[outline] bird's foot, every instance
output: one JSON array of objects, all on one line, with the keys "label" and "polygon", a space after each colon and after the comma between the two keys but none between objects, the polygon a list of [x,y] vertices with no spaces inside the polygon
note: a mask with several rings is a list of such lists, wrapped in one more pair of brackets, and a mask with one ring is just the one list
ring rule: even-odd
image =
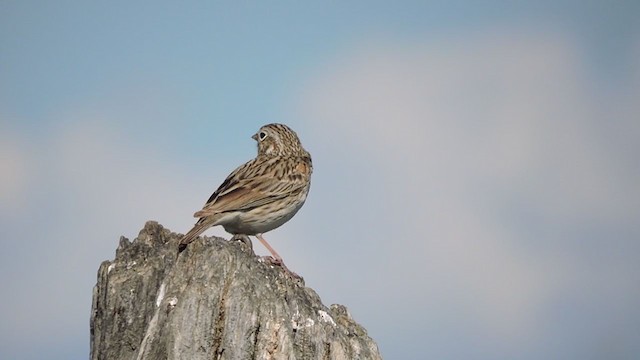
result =
[{"label": "bird's foot", "polygon": [[286,266],[281,258],[275,258],[271,256],[263,256],[262,259],[265,263],[270,265],[277,266],[281,267],[285,272],[288,275],[293,279],[302,281],[304,284],[304,279],[299,275],[291,270]]},{"label": "bird's foot", "polygon": [[242,243],[246,246],[252,251],[253,251],[252,241],[251,240],[248,235],[241,234],[237,234],[233,236],[229,241],[234,242],[232,241],[237,241]]},{"label": "bird's foot", "polygon": [[263,262],[269,265],[281,266],[284,264],[281,258],[275,258],[271,256],[267,255],[268,256],[262,256],[261,258]]}]

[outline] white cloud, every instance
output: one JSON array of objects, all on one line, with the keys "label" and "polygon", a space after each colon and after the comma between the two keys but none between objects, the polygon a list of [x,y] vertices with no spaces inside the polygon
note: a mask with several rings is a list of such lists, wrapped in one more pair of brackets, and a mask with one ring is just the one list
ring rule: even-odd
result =
[{"label": "white cloud", "polygon": [[[113,258],[119,235],[125,235],[132,240],[147,220],[156,220],[176,232],[186,232],[195,220],[191,216],[212,186],[206,181],[212,174],[206,170],[197,177],[175,162],[169,161],[171,148],[157,148],[131,138],[110,126],[108,119],[87,120],[81,115],[69,117],[66,125],[50,131],[45,139],[38,143],[38,151],[23,153],[22,162],[33,164],[28,191],[32,193],[26,200],[29,215],[13,223],[4,224],[5,241],[10,239],[12,251],[3,255],[3,287],[12,295],[3,311],[4,324],[0,329],[8,345],[21,347],[35,336],[57,337],[57,342],[68,342],[69,338],[87,337],[81,344],[88,346],[88,321],[91,297],[91,288],[95,283],[96,272],[101,261]],[[22,142],[26,142],[27,136],[15,136]],[[15,272],[20,272],[20,277],[12,277]]]},{"label": "white cloud", "polygon": [[0,175],[0,209],[9,213],[20,212],[24,207],[28,197],[28,184],[30,180],[30,175],[32,165],[29,162],[29,148],[27,144],[22,142],[10,129],[4,127],[0,127]]},{"label": "white cloud", "polygon": [[[445,43],[373,44],[354,50],[318,72],[307,85],[296,110],[313,125],[316,148],[328,139],[331,146],[319,151],[322,161],[357,169],[343,180],[345,189],[331,189],[336,193],[350,193],[351,199],[337,197],[353,216],[348,226],[360,229],[380,257],[384,257],[390,265],[377,274],[387,277],[382,297],[391,303],[398,294],[414,297],[416,304],[431,312],[463,312],[468,326],[477,325],[481,334],[499,346],[520,348],[540,339],[548,329],[549,308],[566,288],[586,286],[584,279],[597,278],[603,281],[621,280],[619,263],[608,263],[612,270],[601,271],[591,267],[588,260],[603,248],[628,246],[628,238],[597,239],[584,245],[581,228],[594,227],[604,233],[618,225],[631,227],[640,207],[636,187],[640,180],[638,172],[629,172],[637,158],[601,134],[614,110],[607,100],[592,101],[602,94],[589,81],[580,51],[571,40],[557,34],[518,33],[503,31]],[[623,132],[638,133],[639,126],[631,110],[613,122]],[[392,228],[392,244],[387,246],[376,223]],[[611,292],[628,293],[629,280],[625,280]],[[374,189],[374,193],[358,192],[359,183]],[[615,253],[628,262],[623,250]],[[371,280],[380,285],[380,277]]]}]

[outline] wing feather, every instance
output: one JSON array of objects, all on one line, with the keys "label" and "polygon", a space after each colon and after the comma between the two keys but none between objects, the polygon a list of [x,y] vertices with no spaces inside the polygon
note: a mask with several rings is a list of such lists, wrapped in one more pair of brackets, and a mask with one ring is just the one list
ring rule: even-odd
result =
[{"label": "wing feather", "polygon": [[[200,218],[218,213],[234,211],[245,211],[277,201],[304,189],[306,185],[305,176],[297,176],[293,173],[298,173],[299,163],[304,160],[297,158],[281,159],[271,158],[265,159],[257,158],[244,164],[232,172],[212,195],[202,209],[193,215]],[[306,165],[301,168],[308,172]],[[288,172],[284,169],[292,169]]]}]

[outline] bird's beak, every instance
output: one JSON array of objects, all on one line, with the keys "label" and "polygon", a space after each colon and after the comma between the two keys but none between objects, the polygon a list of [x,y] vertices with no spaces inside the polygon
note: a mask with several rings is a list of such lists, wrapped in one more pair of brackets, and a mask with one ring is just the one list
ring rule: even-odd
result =
[{"label": "bird's beak", "polygon": [[258,138],[257,133],[252,136],[250,137],[256,141],[258,141]]}]

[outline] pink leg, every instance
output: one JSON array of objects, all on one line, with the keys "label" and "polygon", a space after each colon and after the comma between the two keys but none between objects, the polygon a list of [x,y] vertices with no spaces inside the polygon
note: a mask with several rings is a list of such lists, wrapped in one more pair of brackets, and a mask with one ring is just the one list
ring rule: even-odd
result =
[{"label": "pink leg", "polygon": [[270,246],[262,236],[262,234],[257,234],[255,235],[260,241],[271,253],[275,259],[275,263],[280,266],[283,267],[285,271],[295,278],[302,279],[302,277],[287,268],[279,254]]},{"label": "pink leg", "polygon": [[272,248],[262,236],[262,234],[256,234],[256,238],[265,246],[274,257],[277,263],[282,264],[283,264],[283,261],[279,254]]}]

